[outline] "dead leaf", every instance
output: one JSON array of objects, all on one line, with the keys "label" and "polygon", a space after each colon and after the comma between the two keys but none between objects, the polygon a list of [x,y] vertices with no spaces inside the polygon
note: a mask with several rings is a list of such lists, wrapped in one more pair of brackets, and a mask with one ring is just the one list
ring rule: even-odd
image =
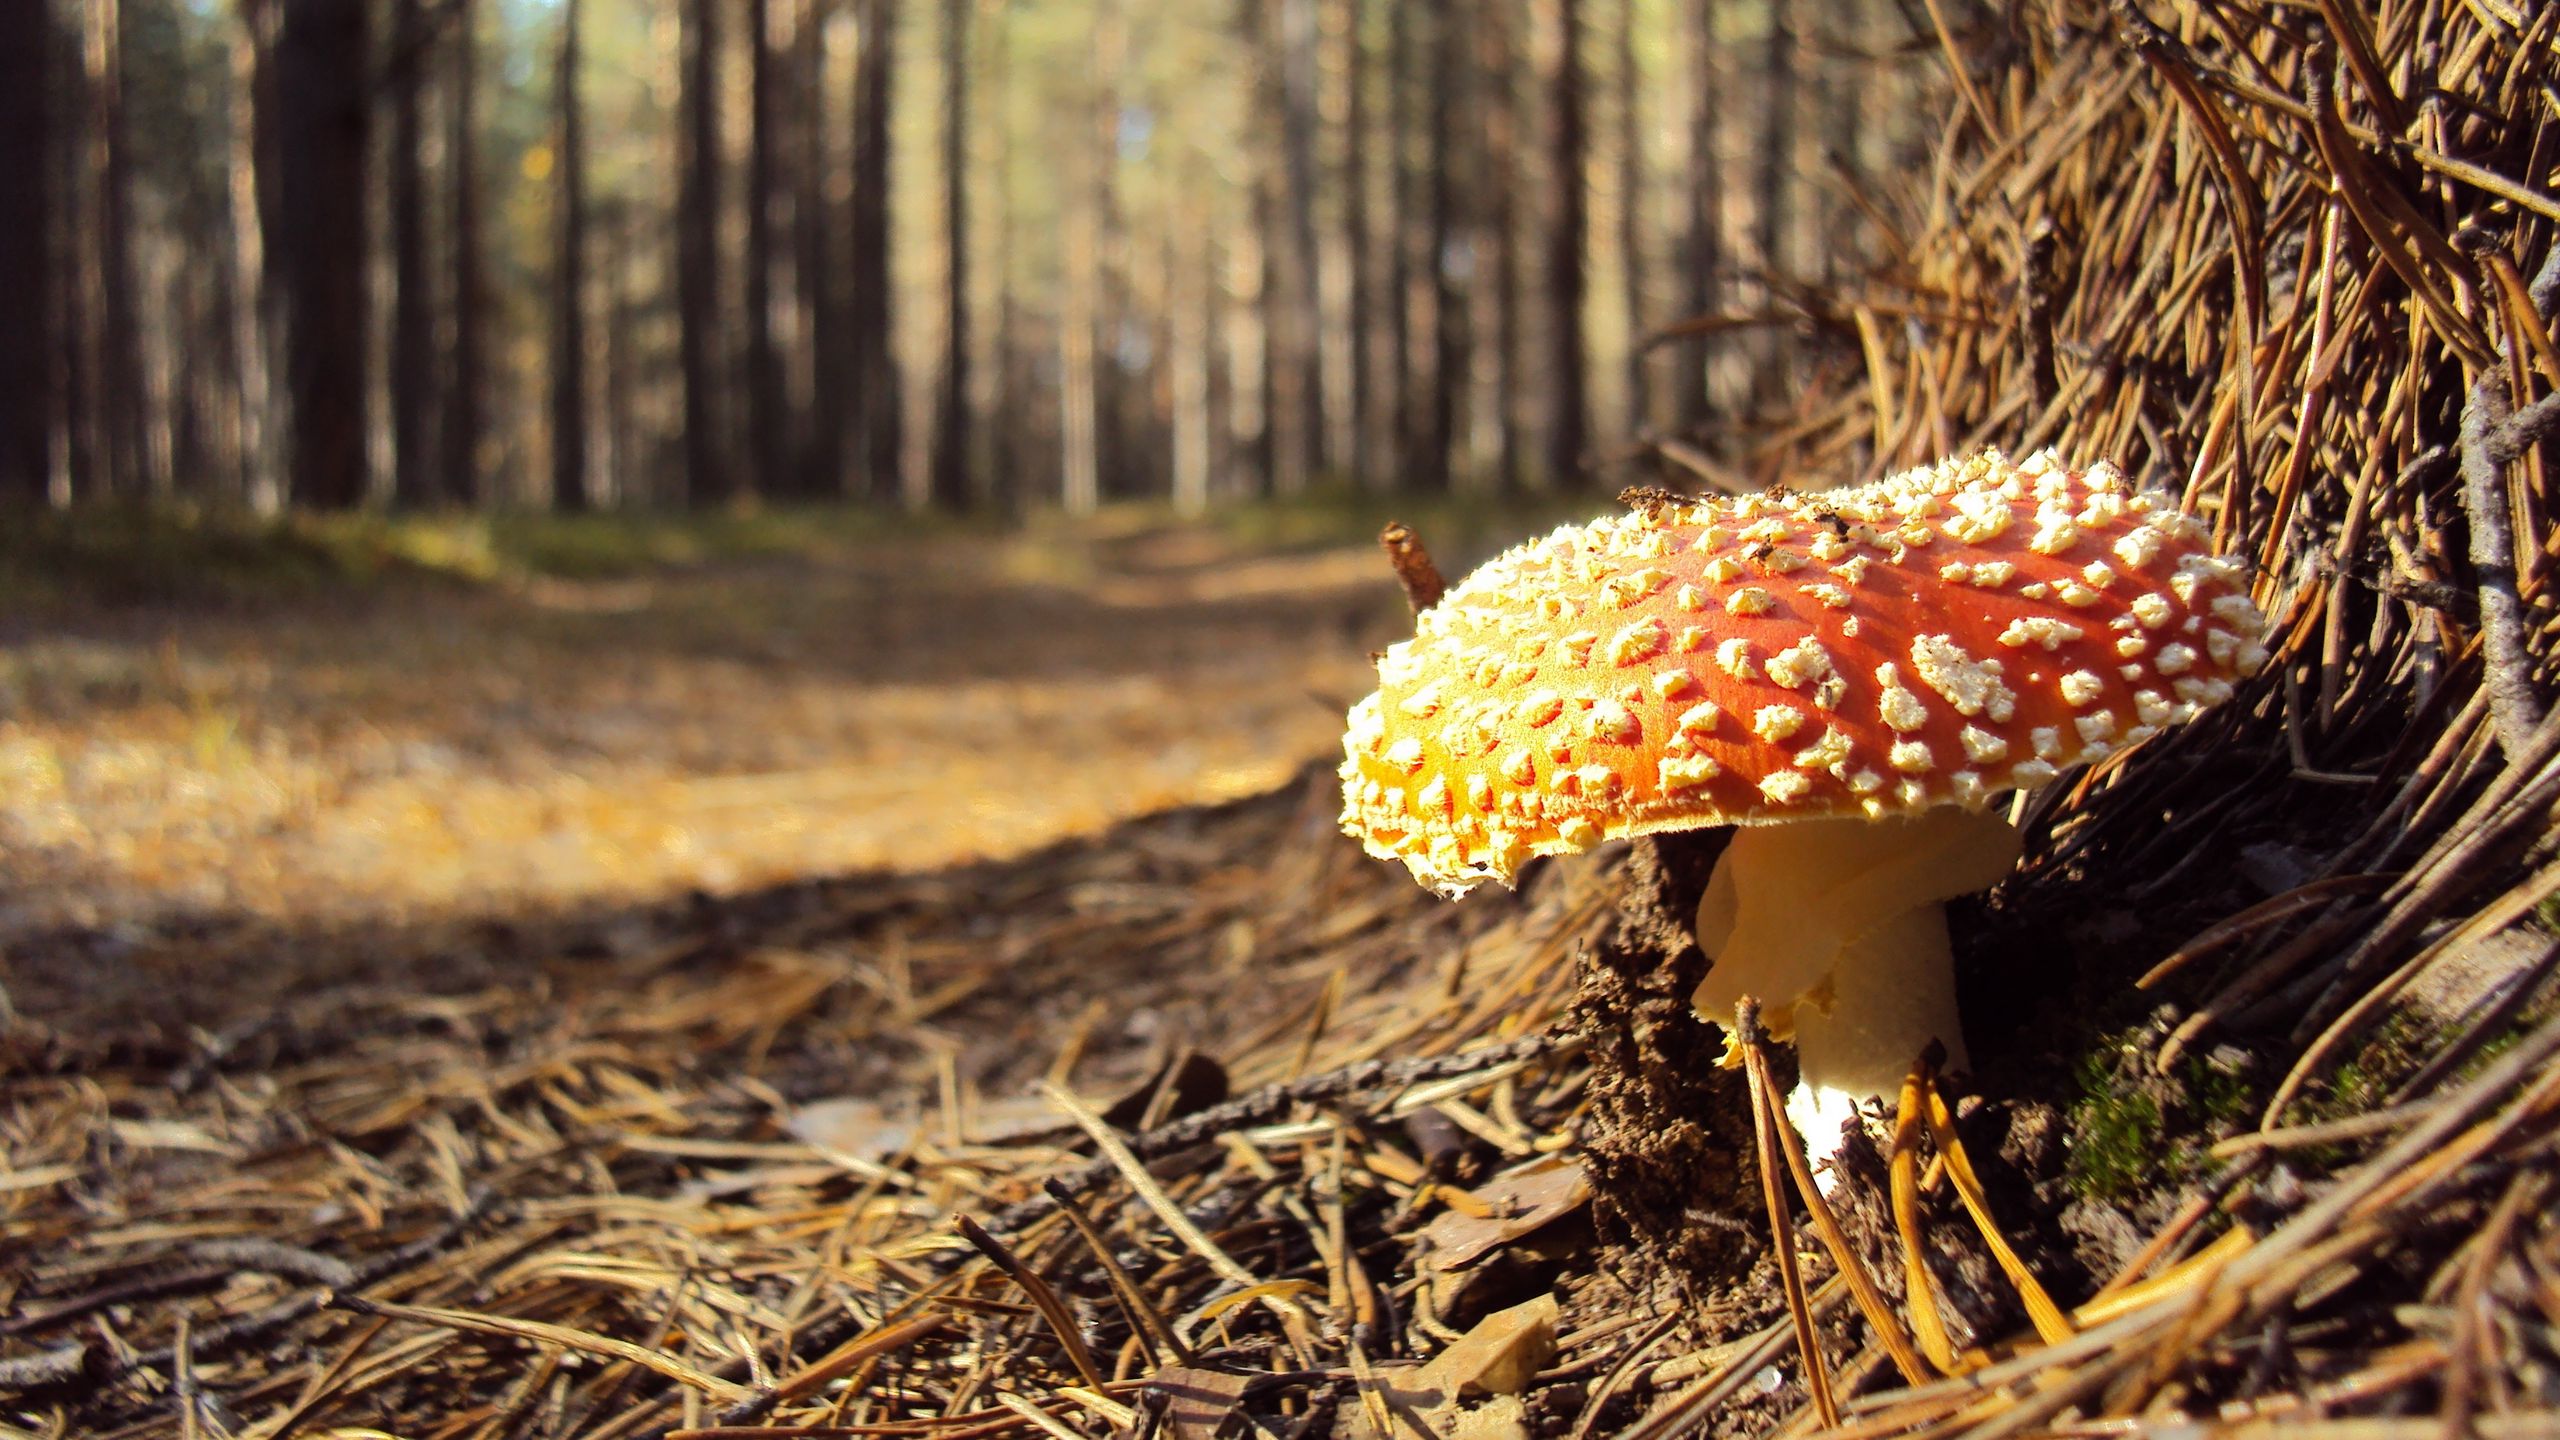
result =
[{"label": "dead leaf", "polygon": [[1541,1159],[1468,1192],[1484,1213],[1480,1215],[1451,1210],[1437,1217],[1426,1228],[1434,1269],[1445,1271],[1466,1268],[1494,1249],[1524,1237],[1585,1205],[1591,1196],[1588,1180],[1580,1165]]}]

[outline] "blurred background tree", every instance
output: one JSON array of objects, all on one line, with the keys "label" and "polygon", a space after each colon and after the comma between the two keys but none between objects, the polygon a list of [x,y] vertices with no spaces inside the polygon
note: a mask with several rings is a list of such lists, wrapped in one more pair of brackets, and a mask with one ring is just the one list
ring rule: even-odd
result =
[{"label": "blurred background tree", "polygon": [[[0,180],[14,219],[0,234],[0,504],[604,508],[827,501],[1003,512],[1161,498],[1187,511],[1323,487],[1495,493],[1594,486],[1657,471],[1734,483],[1722,437],[1789,422],[1816,369],[1855,361],[1855,328],[1808,310],[1807,287],[1869,275],[1906,174],[1927,151],[1914,123],[1938,50],[1927,15],[1881,0],[1802,10],[1783,0],[140,0],[26,0],[0,7]],[[1948,24],[1993,23],[1958,3]]]}]

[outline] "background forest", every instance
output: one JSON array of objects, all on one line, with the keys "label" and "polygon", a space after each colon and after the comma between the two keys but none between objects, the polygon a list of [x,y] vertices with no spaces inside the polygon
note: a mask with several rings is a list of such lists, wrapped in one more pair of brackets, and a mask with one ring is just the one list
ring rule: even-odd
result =
[{"label": "background forest", "polygon": [[[1732,458],[1713,438],[1747,415],[1778,426],[1827,352],[1812,342],[1818,286],[1861,270],[1873,178],[1927,174],[1922,88],[1944,89],[1939,27],[1917,4],[1689,0],[24,0],[0,7],[0,274],[0,497],[28,504],[171,499],[225,507],[631,507],[846,500],[956,510],[1091,509],[1114,497],[1165,498],[1186,511],[1334,483],[1415,492],[1573,488],[1636,457],[1711,478]],[[1825,313],[1834,358],[1856,363],[1858,329]]]}]

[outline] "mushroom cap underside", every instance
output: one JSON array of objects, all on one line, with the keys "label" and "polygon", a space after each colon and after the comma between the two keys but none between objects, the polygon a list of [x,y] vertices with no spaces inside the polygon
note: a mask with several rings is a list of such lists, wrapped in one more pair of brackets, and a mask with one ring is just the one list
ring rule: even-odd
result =
[{"label": "mushroom cap underside", "polygon": [[1380,655],[1380,689],[1352,708],[1345,742],[1343,827],[1376,856],[1404,861],[1419,881],[1448,895],[1512,876],[1530,855],[1582,852],[1606,839],[1698,826],[1917,813],[1944,803],[1975,807],[2191,718],[2264,663],[2263,623],[2239,564],[2210,554],[2203,527],[2101,464],[2074,471],[2041,454],[2019,465],[1988,451],[1848,490],[1667,503],[1562,529],[1489,560],[1417,619],[1417,634]]}]

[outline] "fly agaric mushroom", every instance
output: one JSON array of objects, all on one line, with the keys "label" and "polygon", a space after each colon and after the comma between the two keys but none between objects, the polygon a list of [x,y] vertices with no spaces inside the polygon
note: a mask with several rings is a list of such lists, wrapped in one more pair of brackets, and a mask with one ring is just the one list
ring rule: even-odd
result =
[{"label": "fly agaric mushroom", "polygon": [[2044,453],[2017,465],[1990,451],[1841,492],[1658,503],[1533,540],[1489,561],[1417,617],[1417,634],[1379,657],[1380,689],[1350,710],[1344,766],[1344,829],[1445,897],[1513,877],[1529,856],[1583,852],[1609,839],[1715,825],[1737,826],[1701,901],[1696,935],[1713,965],[1693,1000],[1719,1022],[1742,994],[1757,996],[1770,1034],[1797,1042],[1801,1083],[1788,1105],[1799,1130],[1824,1154],[1860,1100],[1890,1094],[1933,1038],[1963,1067],[1944,901],[1991,886],[2016,862],[2020,840],[1988,803],[2191,718],[2265,663],[2261,619],[2238,564],[2209,554],[2202,525],[2132,488],[2112,465],[2068,471]]}]

